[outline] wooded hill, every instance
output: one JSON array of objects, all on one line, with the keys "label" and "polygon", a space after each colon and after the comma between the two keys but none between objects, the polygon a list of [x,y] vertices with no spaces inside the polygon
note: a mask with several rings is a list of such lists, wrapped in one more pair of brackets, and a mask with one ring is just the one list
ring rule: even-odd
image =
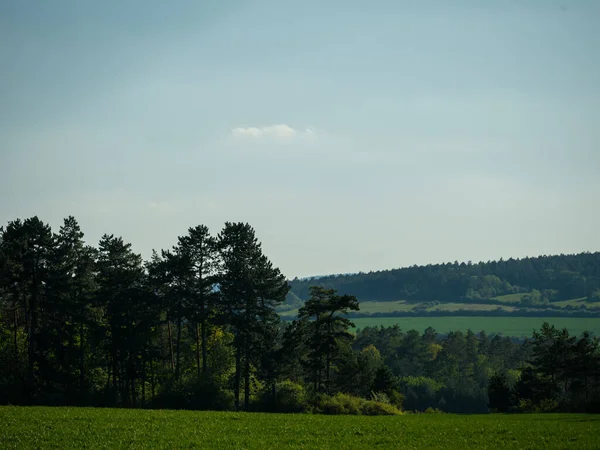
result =
[{"label": "wooded hill", "polygon": [[492,301],[497,297],[511,294],[528,293],[521,301],[523,305],[530,306],[542,305],[563,300],[584,298],[592,302],[600,302],[600,252],[533,257],[474,263],[450,263],[412,267],[347,275],[334,275],[310,279],[295,279],[290,282],[292,290],[287,300],[292,303],[309,298],[309,287],[316,284],[335,289],[342,294],[350,293],[362,301],[377,301],[382,302],[403,300],[415,302],[437,301],[442,302],[473,302]]}]

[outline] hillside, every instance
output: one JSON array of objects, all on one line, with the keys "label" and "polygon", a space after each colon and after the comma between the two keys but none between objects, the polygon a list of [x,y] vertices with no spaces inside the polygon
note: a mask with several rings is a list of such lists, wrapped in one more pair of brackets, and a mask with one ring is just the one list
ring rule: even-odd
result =
[{"label": "hillside", "polygon": [[546,305],[555,305],[561,308],[568,306],[581,307],[577,302],[600,304],[600,252],[547,256],[474,263],[448,263],[345,275],[334,275],[308,279],[295,279],[291,281],[292,293],[287,300],[298,305],[298,299],[305,300],[309,297],[309,288],[316,284],[355,296],[362,302],[394,302],[403,301],[409,303],[434,302],[441,303],[487,303],[498,304],[511,303],[534,308]]}]

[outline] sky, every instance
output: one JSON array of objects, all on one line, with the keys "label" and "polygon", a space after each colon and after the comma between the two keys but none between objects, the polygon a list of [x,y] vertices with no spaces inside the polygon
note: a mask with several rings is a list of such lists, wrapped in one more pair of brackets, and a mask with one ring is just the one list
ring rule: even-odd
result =
[{"label": "sky", "polygon": [[147,259],[153,249],[170,248],[189,227],[204,223],[217,235],[225,221],[250,222],[271,261],[288,277],[376,270],[449,261],[476,261],[600,250],[600,4],[597,0],[413,1],[354,0],[254,1],[221,0],[183,1],[4,0],[0,2],[0,224],[36,215],[57,230],[66,216],[75,215],[91,245],[105,233],[121,236]]}]

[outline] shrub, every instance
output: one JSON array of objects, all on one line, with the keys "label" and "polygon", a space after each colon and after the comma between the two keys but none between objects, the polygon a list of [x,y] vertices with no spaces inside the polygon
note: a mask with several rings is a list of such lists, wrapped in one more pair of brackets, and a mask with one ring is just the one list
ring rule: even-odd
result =
[{"label": "shrub", "polygon": [[316,396],[312,398],[313,412],[334,415],[396,415],[401,414],[401,411],[393,405],[373,400],[368,400],[347,394],[339,393],[333,396],[322,394]]},{"label": "shrub", "polygon": [[264,389],[261,396],[261,405],[263,410],[285,413],[291,413],[304,412],[308,409],[306,393],[303,386],[288,380],[276,383],[275,396],[274,400],[272,389]]},{"label": "shrub", "polygon": [[362,409],[362,413],[365,415],[397,415],[402,414],[400,410],[394,406],[388,403],[385,403],[374,401],[365,400]]},{"label": "shrub", "polygon": [[443,413],[440,409],[436,408],[428,407],[424,412],[424,413],[429,414],[443,414]]},{"label": "shrub", "polygon": [[182,409],[205,410],[233,410],[233,393],[229,390],[224,389],[212,380],[203,380],[192,384],[187,384],[183,381],[174,382],[170,381],[163,386],[161,390],[151,403],[152,407],[162,409]]},{"label": "shrub", "polygon": [[387,394],[383,392],[373,392],[372,390],[371,395],[371,400],[382,403],[386,404],[390,404],[390,400]]},{"label": "shrub", "polygon": [[402,410],[405,398],[405,396],[401,393],[396,390],[392,390],[389,395],[390,404],[396,407],[397,409]]}]

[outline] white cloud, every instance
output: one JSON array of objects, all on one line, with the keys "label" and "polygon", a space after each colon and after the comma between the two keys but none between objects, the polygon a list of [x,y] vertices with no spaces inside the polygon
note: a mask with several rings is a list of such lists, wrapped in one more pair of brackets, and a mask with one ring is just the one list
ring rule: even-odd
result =
[{"label": "white cloud", "polygon": [[299,131],[285,124],[278,124],[280,125],[275,125],[260,127],[235,128],[231,132],[234,137],[255,138],[272,138],[291,139],[302,136],[315,136],[315,132],[311,129],[306,129],[303,131]]}]

